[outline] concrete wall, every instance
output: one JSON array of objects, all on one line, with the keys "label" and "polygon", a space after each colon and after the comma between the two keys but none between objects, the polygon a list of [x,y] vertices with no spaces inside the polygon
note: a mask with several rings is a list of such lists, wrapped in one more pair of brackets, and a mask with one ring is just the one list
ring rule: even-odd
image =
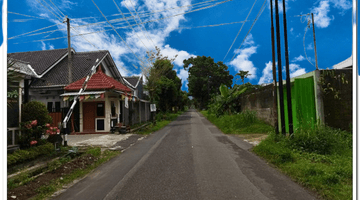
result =
[{"label": "concrete wall", "polygon": [[[338,91],[338,98],[334,98],[336,93],[329,89],[322,93],[323,97],[324,110],[325,124],[331,127],[349,131],[351,131],[352,121],[352,83],[353,85],[352,76],[352,69],[340,69],[342,70],[322,70],[319,72],[323,75],[327,71],[329,75],[329,71],[334,71],[334,74],[332,75],[325,76],[326,80],[326,83],[330,83],[330,87],[334,88],[335,91]],[[325,85],[321,87],[326,88]],[[348,83],[344,82],[348,80]],[[340,78],[343,76],[345,78]]]},{"label": "concrete wall", "polygon": [[241,106],[241,111],[249,110],[251,111],[255,111],[258,118],[274,126],[275,120],[272,115],[273,103],[273,95],[272,84],[251,92],[245,93],[243,94],[240,100]]}]

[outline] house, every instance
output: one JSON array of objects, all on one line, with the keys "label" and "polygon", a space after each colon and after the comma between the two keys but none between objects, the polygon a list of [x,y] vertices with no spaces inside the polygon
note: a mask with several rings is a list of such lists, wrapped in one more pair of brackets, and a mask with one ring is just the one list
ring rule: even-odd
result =
[{"label": "house", "polygon": [[149,121],[151,116],[150,109],[150,102],[146,100],[145,101],[146,95],[144,94],[143,81],[143,77],[142,75],[140,76],[124,77],[124,81],[126,85],[134,91],[134,95],[140,101],[132,102],[131,103],[131,107],[134,111],[131,117],[133,123],[140,123],[145,121]]},{"label": "house", "polygon": [[[33,71],[37,79],[32,79],[24,86],[29,88],[29,93],[24,95],[24,99],[34,100],[42,102],[47,106],[49,112],[53,119],[52,126],[58,126],[68,111],[72,103],[75,91],[73,83],[83,79],[90,73],[93,66],[98,69],[96,77],[101,73],[106,76],[105,79],[107,80],[111,78],[111,84],[118,83],[123,85],[123,90],[113,89],[109,91],[105,88],[100,87],[95,90],[89,91],[89,88],[86,89],[84,94],[88,95],[92,98],[103,97],[105,111],[109,109],[114,109],[113,102],[117,110],[118,117],[112,116],[110,121],[114,123],[116,118],[118,122],[122,122],[129,125],[129,120],[125,120],[129,112],[125,105],[125,98],[119,93],[123,92],[136,101],[136,98],[133,98],[133,90],[129,88],[126,84],[108,50],[104,50],[87,52],[77,52],[71,48],[72,58],[71,76],[73,80],[69,80],[68,57],[68,49],[55,49],[53,50],[37,51],[14,53],[7,54],[9,58],[25,61]],[[85,125],[82,116],[82,109],[83,103],[78,103],[75,107],[70,121],[67,126],[71,132],[80,132],[86,130],[90,130]],[[110,123],[108,118],[105,119],[103,130],[94,128],[93,131],[105,132],[109,130]],[[109,97],[113,98],[109,105],[107,103]],[[105,91],[101,93],[98,92]]]},{"label": "house", "polygon": [[8,150],[14,150],[18,147],[14,144],[16,144],[20,134],[20,129],[19,125],[21,122],[21,107],[23,100],[23,96],[21,95],[24,91],[25,94],[28,93],[28,88],[23,86],[30,80],[38,77],[31,68],[26,62],[9,58],[7,60],[8,66],[7,71],[8,69],[8,74],[7,97],[7,140]]},{"label": "house", "polygon": [[[136,98],[132,94],[132,90],[113,78],[105,74],[101,65],[97,66],[97,72],[88,80],[87,84],[86,91],[81,94],[79,101],[80,110],[79,111],[79,124],[80,132],[88,133],[101,132],[109,132],[111,127],[116,125],[119,122],[125,123],[124,109],[128,106],[124,105],[132,102]],[[85,81],[86,77],[72,83],[65,87],[66,94],[59,95],[66,101],[77,95],[82,86]]]}]

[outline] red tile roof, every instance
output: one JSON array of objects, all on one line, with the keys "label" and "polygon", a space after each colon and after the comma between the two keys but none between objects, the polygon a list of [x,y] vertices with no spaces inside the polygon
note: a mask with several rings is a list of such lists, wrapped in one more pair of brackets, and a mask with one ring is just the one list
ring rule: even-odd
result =
[{"label": "red tile roof", "polygon": [[[90,79],[87,83],[86,91],[91,90],[107,90],[112,89],[125,92],[131,92],[131,89],[130,89],[118,81],[109,76],[108,76],[102,72],[99,67],[99,69]],[[69,91],[76,90],[80,90],[86,78],[87,77],[85,77],[81,79],[72,83],[65,87],[65,90]]]}]

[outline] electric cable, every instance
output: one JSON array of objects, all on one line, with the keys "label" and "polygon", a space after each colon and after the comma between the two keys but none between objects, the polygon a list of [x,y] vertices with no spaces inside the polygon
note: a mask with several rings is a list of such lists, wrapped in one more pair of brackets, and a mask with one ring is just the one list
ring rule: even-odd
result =
[{"label": "electric cable", "polygon": [[42,19],[47,19],[45,18],[35,16],[27,15],[14,12],[8,11],[8,13],[19,15],[24,16],[35,18]]},{"label": "electric cable", "polygon": [[149,51],[149,50],[139,36],[135,31],[132,26],[129,22],[125,17],[125,16],[121,10],[118,6],[116,2],[114,1],[116,0],[113,0],[113,1],[116,6],[116,7],[118,10],[122,15],[124,17],[128,24],[136,35],[141,42],[148,51]]},{"label": "electric cable", "polygon": [[[223,63],[225,59],[233,46],[243,27],[245,23],[243,23],[234,40],[227,52],[224,58],[223,59]],[[246,21],[251,13],[253,8],[254,8],[255,3],[256,5],[257,0],[255,0],[245,20]]]},{"label": "electric cable", "polygon": [[[150,37],[150,40],[154,46],[155,48],[155,45],[148,33],[148,32],[144,24],[142,24],[144,28],[146,33],[147,33],[148,37],[148,38],[143,32],[144,36],[147,38],[148,42]],[[135,12],[141,23],[142,23],[142,21],[137,12],[135,7],[132,2],[132,0],[130,0],[130,2],[132,6],[135,11]],[[126,6],[132,16],[134,17],[134,21],[138,24],[138,23],[135,18],[133,14],[131,13],[130,9]],[[142,31],[143,31],[141,26],[139,24],[138,26],[140,27]],[[126,1],[125,4],[126,5]]]},{"label": "electric cable", "polygon": [[[238,48],[239,51],[242,45],[245,41],[248,35],[257,21],[259,17],[260,17],[262,13],[265,9],[266,5],[265,7],[265,3],[268,1],[266,0],[264,0],[264,2],[257,15],[250,28],[243,40],[239,47]],[[236,54],[235,53],[230,62],[235,58]]]},{"label": "electric cable", "polygon": [[95,0],[92,0],[93,4],[96,6],[99,11],[112,27],[113,29],[121,39],[124,43],[131,51],[140,62],[144,64],[144,63],[133,51],[124,40],[112,25],[105,16],[100,9],[96,4],[94,1]]}]

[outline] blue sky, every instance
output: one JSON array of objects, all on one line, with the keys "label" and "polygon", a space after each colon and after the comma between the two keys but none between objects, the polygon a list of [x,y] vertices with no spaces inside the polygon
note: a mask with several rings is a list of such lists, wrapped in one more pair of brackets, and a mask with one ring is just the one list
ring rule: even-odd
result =
[{"label": "blue sky", "polygon": [[[8,1],[8,53],[63,48],[67,47],[66,32],[65,25],[62,21],[67,14],[71,20],[71,24],[77,30],[71,29],[71,35],[93,33],[85,35],[72,37],[71,42],[76,51],[92,51],[100,49],[109,50],[121,73],[126,76],[141,74],[140,65],[148,50],[154,50],[154,46],[160,47],[162,54],[171,57],[178,55],[174,63],[178,75],[183,81],[183,90],[187,90],[187,80],[188,74],[183,68],[183,60],[193,56],[209,56],[214,58],[215,62],[222,61],[229,67],[230,73],[234,75],[240,70],[250,71],[251,76],[247,80],[253,84],[272,83],[272,75],[271,66],[272,60],[271,51],[270,10],[269,0],[253,0],[249,1],[241,0],[224,1],[218,0],[179,0],[93,0],[101,11],[116,29],[117,33],[111,27],[91,0],[19,0],[17,1]],[[350,57],[352,52],[352,2],[348,0],[286,0],[286,8],[289,49],[290,71],[291,75],[295,76],[315,70],[314,58],[312,26],[306,30],[307,24],[307,17],[297,17],[302,14],[314,12],[318,64],[320,69],[332,68],[332,66]],[[283,31],[282,3],[280,0],[281,44],[284,48]],[[264,3],[265,7],[249,34],[247,34]],[[284,49],[282,49],[282,65],[285,65]],[[208,25],[224,24],[231,23],[226,25],[210,27]],[[128,21],[124,20],[121,11],[123,13]],[[303,41],[305,30],[305,49]],[[61,38],[54,40],[47,40],[53,38]],[[47,31],[57,30],[55,33]],[[42,34],[35,33],[47,32]]]}]

